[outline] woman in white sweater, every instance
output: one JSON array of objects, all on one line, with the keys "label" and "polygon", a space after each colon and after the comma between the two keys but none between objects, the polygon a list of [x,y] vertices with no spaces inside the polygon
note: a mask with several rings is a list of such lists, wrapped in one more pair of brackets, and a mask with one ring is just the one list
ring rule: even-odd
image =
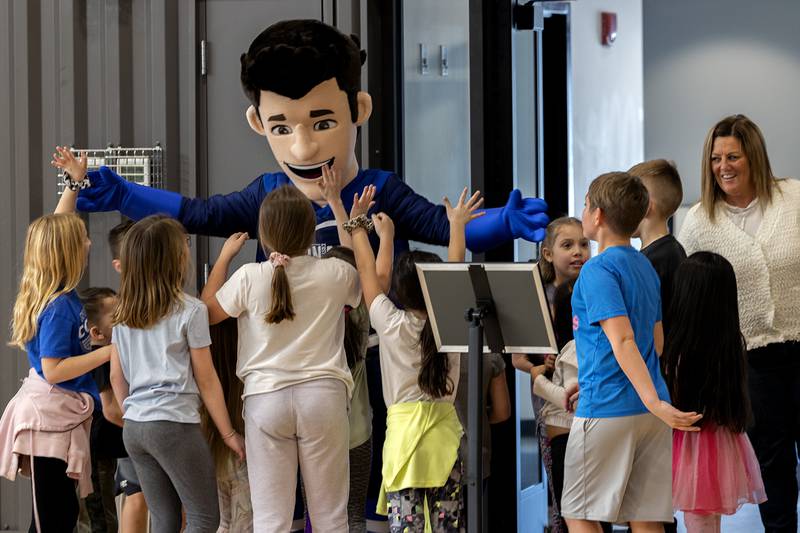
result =
[{"label": "woman in white sweater", "polygon": [[710,251],[724,256],[733,266],[736,274],[741,327],[748,351],[749,385],[754,421],[749,434],[760,463],[768,501],[760,505],[761,519],[767,531],[797,531],[797,509],[798,488],[795,473],[797,462],[796,444],[800,431],[800,285],[800,182],[793,179],[776,179],[772,173],[763,137],[758,127],[742,114],[721,119],[708,133],[703,151],[701,193],[701,201],[690,210],[683,224],[679,238],[688,256],[697,251]]}]

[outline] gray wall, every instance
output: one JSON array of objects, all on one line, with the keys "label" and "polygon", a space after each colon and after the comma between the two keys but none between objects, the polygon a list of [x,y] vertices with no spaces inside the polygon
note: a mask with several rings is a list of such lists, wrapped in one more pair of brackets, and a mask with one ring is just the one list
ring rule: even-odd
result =
[{"label": "gray wall", "polygon": [[[4,193],[0,197],[0,239],[6,259],[0,264],[0,323],[6,332],[20,271],[26,226],[32,219],[52,211],[56,204],[56,174],[48,163],[56,143],[102,149],[110,143],[148,147],[159,141],[164,148],[169,188],[193,195],[196,186],[195,159],[195,1],[121,0],[8,0],[0,3],[0,91],[0,171]],[[99,214],[88,217],[90,236],[95,244],[85,284],[116,286],[116,276],[110,272],[110,257],[104,243],[107,230],[119,220],[119,215]],[[30,519],[29,483],[1,481],[0,486],[0,529],[26,530]],[[28,367],[24,352],[6,347],[5,333],[0,344],[0,405],[6,405]]]},{"label": "gray wall", "polygon": [[797,177],[800,172],[800,152],[796,146],[800,136],[800,108],[797,97],[800,86],[800,41],[796,26],[800,18],[800,3],[795,0],[670,0],[643,0],[644,50],[645,154],[648,158],[666,157],[677,162],[684,184],[684,205],[692,204],[699,199],[700,161],[704,136],[717,120],[729,114],[744,113],[759,125],[766,138],[773,170],[777,175]]},{"label": "gray wall", "polygon": [[[574,215],[579,217],[582,211],[585,195],[592,180],[602,173],[614,170],[624,170],[641,160],[644,154],[643,111],[642,34],[642,0],[588,0],[571,3],[572,140],[573,144],[573,163],[570,202]],[[611,47],[601,45],[601,15],[603,11],[616,12],[618,37]]]}]

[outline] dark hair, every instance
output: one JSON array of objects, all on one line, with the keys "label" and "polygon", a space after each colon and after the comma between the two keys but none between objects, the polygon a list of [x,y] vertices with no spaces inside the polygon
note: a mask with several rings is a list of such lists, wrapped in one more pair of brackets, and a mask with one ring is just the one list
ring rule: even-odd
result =
[{"label": "dark hair", "polygon": [[[269,249],[293,257],[306,254],[314,239],[316,226],[316,215],[308,198],[293,186],[282,186],[269,193],[262,203],[259,214],[259,238],[265,250]],[[272,283],[272,306],[265,316],[266,324],[277,324],[284,320],[292,320],[295,316],[288,278],[284,266],[275,265]]]},{"label": "dark hair", "polygon": [[573,325],[573,318],[571,300],[575,280],[571,280],[560,285],[555,290],[552,303],[553,309],[553,325],[557,346],[560,351],[568,342],[574,338]]},{"label": "dark hair", "polygon": [[[444,354],[439,353],[429,320],[427,318],[421,332],[418,347],[421,353],[421,363],[418,379],[418,384],[421,390],[433,398],[440,398],[451,394],[454,389],[454,384],[448,374],[450,369],[449,358]],[[441,262],[441,258],[433,253],[421,251],[408,251],[399,256],[395,262],[392,287],[399,303],[407,310],[425,311],[426,307],[415,263],[424,263]]]},{"label": "dark hair", "polygon": [[634,232],[646,214],[649,203],[649,195],[647,190],[640,179],[625,172],[610,172],[599,176],[590,184],[587,194],[591,212],[598,208],[603,210],[606,223],[610,229],[621,236],[631,236]]},{"label": "dark hair", "polygon": [[681,410],[703,413],[702,423],[712,423],[738,433],[745,431],[750,415],[750,404],[748,394],[745,343],[740,330],[736,277],[732,266],[723,256],[709,252],[696,252],[682,262],[675,274],[671,310],[671,322],[663,356],[665,360],[665,375],[674,407]]},{"label": "dark hair", "polygon": [[[242,417],[243,403],[242,397],[244,389],[242,381],[236,375],[238,336],[237,319],[229,318],[220,323],[210,326],[209,330],[212,343],[210,348],[213,365],[218,375],[229,417],[233,427],[239,433],[244,433],[244,422]],[[210,449],[214,458],[217,469],[224,468],[225,461],[232,453],[223,441],[205,406],[201,410],[202,426],[206,434]]]},{"label": "dark hair", "polygon": [[121,253],[121,248],[123,239],[127,233],[134,224],[134,221],[130,219],[126,219],[113,227],[108,234],[108,243],[112,255],[112,259],[120,259]]},{"label": "dark hair", "polygon": [[[364,351],[368,339],[368,325],[365,329],[355,322],[352,313],[357,312],[353,309],[346,311],[344,338],[344,346],[348,367],[352,370],[355,366],[363,357]],[[330,249],[322,256],[324,259],[331,258],[336,258],[344,261],[356,268],[355,256],[353,251],[349,248],[341,246],[337,246]]]},{"label": "dark hair", "polygon": [[98,325],[102,315],[105,310],[103,306],[103,300],[116,296],[116,292],[112,289],[107,287],[91,287],[79,292],[79,297],[82,303],[88,322],[92,325]]},{"label": "dark hair", "polygon": [[354,35],[348,37],[333,27],[318,20],[290,20],[279,22],[268,27],[253,40],[247,52],[241,55],[241,83],[246,96],[258,112],[261,91],[269,91],[293,99],[300,99],[316,86],[334,77],[340,89],[346,92],[353,122],[357,120],[358,114],[357,95],[361,85],[361,67],[366,59],[366,52],[360,49],[360,40]]},{"label": "dark hair", "polygon": [[643,162],[635,165],[629,169],[628,173],[641,179],[647,190],[655,209],[662,218],[667,219],[673,215],[680,206],[683,198],[682,182],[675,163],[664,159],[657,159]]}]

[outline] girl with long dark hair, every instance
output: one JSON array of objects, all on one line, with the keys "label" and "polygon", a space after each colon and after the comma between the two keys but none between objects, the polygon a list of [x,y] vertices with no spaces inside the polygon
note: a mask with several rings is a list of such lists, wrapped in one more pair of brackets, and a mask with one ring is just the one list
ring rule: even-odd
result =
[{"label": "girl with long dark hair", "polygon": [[[370,321],[380,337],[380,357],[384,400],[388,408],[386,438],[383,449],[382,490],[378,511],[389,515],[390,532],[423,532],[428,522],[433,532],[458,531],[463,525],[462,515],[461,468],[458,452],[462,428],[453,404],[459,373],[459,354],[439,354],[426,312],[426,308],[416,268],[417,263],[441,261],[435,254],[413,251],[401,255],[394,266],[393,291],[402,310],[387,297],[392,271],[394,228],[388,216],[379,213],[371,218],[380,239],[377,266],[367,234],[370,223],[365,217],[352,219],[349,224],[365,301],[370,313]],[[454,207],[445,199],[450,226],[449,261],[463,261],[465,253],[464,230],[466,223],[479,215],[475,211],[481,204],[478,192],[467,199],[466,188]],[[425,500],[429,509],[437,510],[426,515]],[[359,199],[368,205],[371,197]]]},{"label": "girl with long dark hair", "polygon": [[673,436],[673,507],[684,512],[687,531],[692,532],[720,531],[720,514],[732,514],[744,503],[763,503],[766,497],[758,463],[745,431],[750,418],[744,338],[741,333],[737,300],[736,276],[730,263],[720,255],[709,252],[696,252],[686,259],[676,271],[672,303],[673,323],[665,344],[665,376],[673,404],[677,409],[702,413],[699,432],[674,431]]}]

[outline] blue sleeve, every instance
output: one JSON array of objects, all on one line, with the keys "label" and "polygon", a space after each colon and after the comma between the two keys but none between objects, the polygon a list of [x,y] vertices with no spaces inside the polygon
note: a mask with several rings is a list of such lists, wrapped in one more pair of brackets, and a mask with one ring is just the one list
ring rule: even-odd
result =
[{"label": "blue sleeve", "polygon": [[194,198],[196,199],[183,198],[178,218],[189,233],[227,238],[235,232],[248,232],[251,238],[258,238],[258,215],[261,203],[265,195],[262,185],[263,175],[256,179],[243,190],[225,195],[215,195],[207,199]]},{"label": "blue sleeve", "polygon": [[57,309],[48,308],[43,313],[40,319],[38,332],[39,342],[39,353],[42,358],[57,358],[61,359],[76,355],[81,355],[81,353],[75,351],[78,340],[78,333],[75,329],[76,324],[74,320],[65,315],[58,312]]},{"label": "blue sleeve", "polygon": [[604,320],[620,316],[629,316],[622,293],[620,281],[618,274],[608,269],[601,262],[590,265],[587,263],[581,271],[582,285],[590,290],[585,299],[588,319],[591,324],[595,325]]},{"label": "blue sleeve", "polygon": [[398,240],[412,240],[431,244],[447,246],[449,242],[449,223],[444,205],[436,205],[417,193],[395,175],[391,175],[386,181],[383,191],[383,198],[380,206],[375,206],[388,214],[394,220]]}]

